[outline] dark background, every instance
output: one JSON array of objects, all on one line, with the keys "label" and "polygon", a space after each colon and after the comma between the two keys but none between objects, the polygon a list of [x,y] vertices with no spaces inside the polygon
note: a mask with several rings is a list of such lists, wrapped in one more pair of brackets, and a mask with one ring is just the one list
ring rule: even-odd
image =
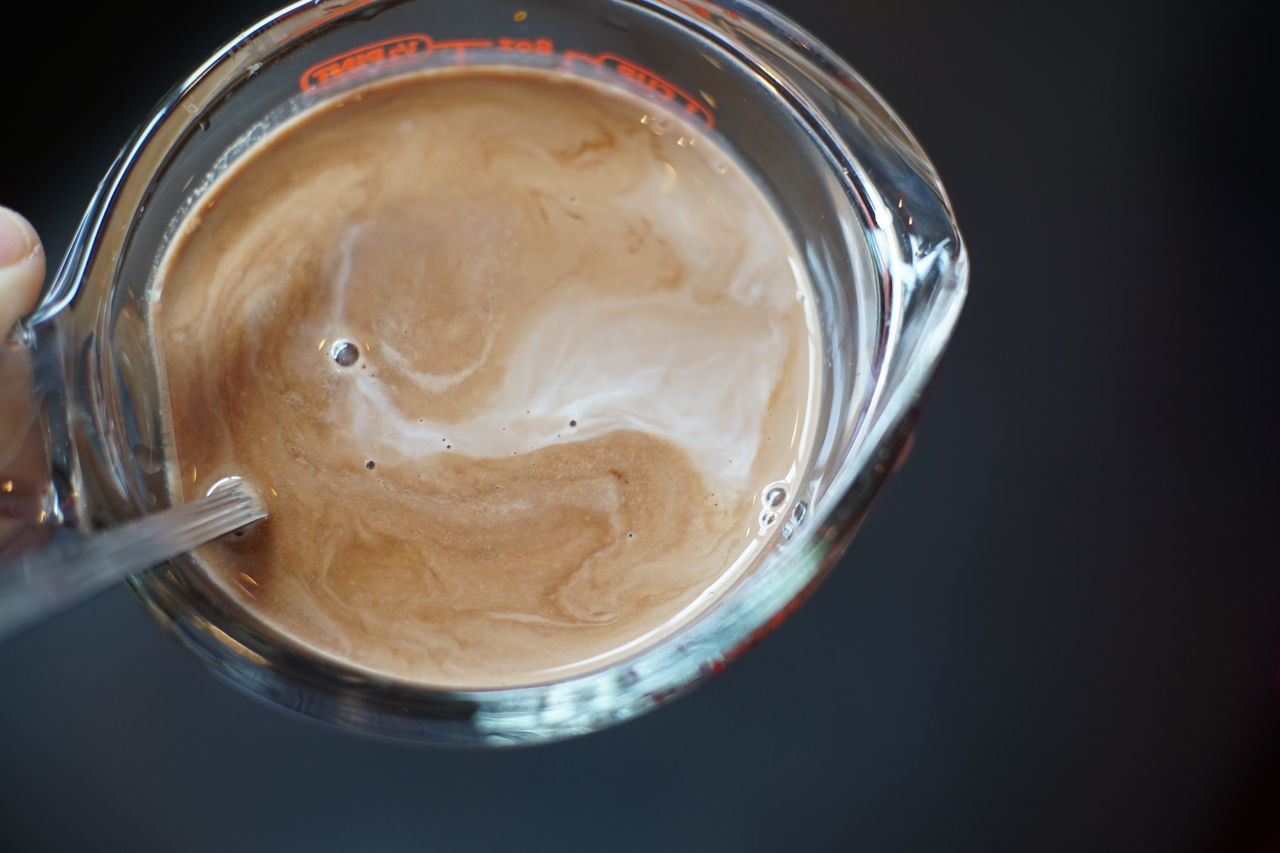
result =
[{"label": "dark background", "polygon": [[[634,723],[560,745],[504,752],[445,752],[373,742],[274,712],[216,682],[119,590],[0,648],[0,847],[6,850],[1231,851],[1280,851],[1280,555],[1276,542],[1275,355],[1276,143],[1264,129],[1276,97],[1263,78],[1264,27],[1240,3],[948,0],[778,3],[852,62],[915,129],[947,184],[974,259],[970,298],[924,414],[913,458],[889,486],[845,559],[815,597],[761,647],[690,696]],[[219,3],[49,4],[39,31],[0,18],[4,71],[0,109],[0,201],[27,213],[57,257],[117,147],[170,85],[275,2]]]}]

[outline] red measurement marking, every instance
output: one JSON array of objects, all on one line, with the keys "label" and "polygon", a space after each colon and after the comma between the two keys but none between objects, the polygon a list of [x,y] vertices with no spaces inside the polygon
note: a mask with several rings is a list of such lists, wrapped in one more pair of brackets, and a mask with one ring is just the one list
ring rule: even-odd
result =
[{"label": "red measurement marking", "polygon": [[663,77],[633,62],[609,53],[595,55],[569,50],[564,53],[567,61],[578,60],[588,62],[613,71],[619,75],[650,91],[662,99],[678,106],[686,112],[704,121],[710,129],[714,127],[715,119],[711,109],[700,100],[690,95]]},{"label": "red measurement marking", "polygon": [[530,52],[544,54],[550,54],[554,52],[554,45],[552,40],[544,38],[532,39],[498,38],[497,45],[500,50],[505,50],[521,52]]},{"label": "red measurement marking", "polygon": [[300,89],[306,91],[359,68],[399,57],[414,55],[425,56],[437,51],[454,50],[457,63],[463,65],[468,48],[496,48],[501,51],[527,52],[549,54],[554,52],[554,43],[549,39],[502,38],[497,40],[487,39],[456,39],[436,41],[426,34],[411,34],[369,44],[350,50],[312,66],[300,77]]},{"label": "red measurement marking", "polygon": [[302,74],[299,82],[301,90],[306,91],[359,68],[394,58],[429,53],[433,48],[430,37],[422,34],[411,34],[368,44],[348,51],[314,65]]},{"label": "red measurement marking", "polygon": [[[300,78],[300,89],[306,91],[329,82],[359,68],[406,56],[425,56],[437,51],[455,50],[455,62],[465,64],[467,50],[471,48],[495,48],[500,51],[552,54],[555,49],[552,39],[542,38],[458,39],[435,41],[426,34],[410,34],[365,45],[343,53],[312,66]],[[580,60],[611,71],[705,122],[710,129],[716,122],[711,109],[701,100],[690,95],[660,75],[637,64],[611,53],[591,54],[568,49],[564,54],[566,65]]]},{"label": "red measurement marking", "polygon": [[493,47],[493,41],[486,39],[456,39],[436,42],[429,42],[428,51],[455,49],[455,62],[460,65],[465,63],[466,49],[471,48]]}]

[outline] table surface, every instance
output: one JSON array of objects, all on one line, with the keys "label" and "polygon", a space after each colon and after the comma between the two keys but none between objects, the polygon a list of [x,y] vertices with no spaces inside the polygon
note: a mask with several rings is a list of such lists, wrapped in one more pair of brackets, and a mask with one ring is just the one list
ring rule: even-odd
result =
[{"label": "table surface", "polygon": [[[361,739],[260,706],[211,677],[119,589],[0,648],[0,850],[96,850],[1073,851],[1280,850],[1280,562],[1275,538],[1276,424],[1261,401],[1274,397],[1274,319],[1275,150],[1260,124],[1275,100],[1262,84],[1263,27],[1236,3],[957,0],[777,2],[850,61],[907,119],[948,185],[974,260],[970,300],[928,401],[912,460],[891,482],[851,549],[818,594],[767,642],[691,695],[628,725],[560,745],[492,753],[430,751]],[[234,1],[199,10],[207,25],[180,33],[172,3],[95,4],[34,34],[0,24],[0,45],[9,61],[0,134],[0,201],[28,213],[57,257],[117,147],[171,82],[274,3]],[[149,26],[175,33],[139,54],[110,51]]]}]

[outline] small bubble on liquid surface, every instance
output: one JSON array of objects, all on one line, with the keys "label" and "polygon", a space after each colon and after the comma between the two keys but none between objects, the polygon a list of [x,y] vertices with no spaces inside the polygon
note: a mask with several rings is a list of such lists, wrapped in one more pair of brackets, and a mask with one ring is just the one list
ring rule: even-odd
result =
[{"label": "small bubble on liquid surface", "polygon": [[778,486],[774,486],[767,490],[764,497],[764,501],[767,506],[774,508],[780,507],[785,502],[787,495],[785,488]]},{"label": "small bubble on liquid surface", "polygon": [[349,367],[355,364],[359,358],[359,349],[357,345],[349,341],[341,340],[337,340],[330,348],[329,354],[335,363],[342,367]]},{"label": "small bubble on liquid surface", "polygon": [[641,117],[641,124],[645,125],[650,131],[656,135],[661,136],[665,134],[669,127],[669,123],[664,117],[656,115],[646,114]]},{"label": "small bubble on liquid surface", "polygon": [[764,512],[761,517],[761,524],[767,527],[773,525],[777,520],[777,514],[770,510]]},{"label": "small bubble on liquid surface", "polygon": [[374,470],[377,464],[372,460],[367,460],[365,463],[365,468],[369,470]]}]

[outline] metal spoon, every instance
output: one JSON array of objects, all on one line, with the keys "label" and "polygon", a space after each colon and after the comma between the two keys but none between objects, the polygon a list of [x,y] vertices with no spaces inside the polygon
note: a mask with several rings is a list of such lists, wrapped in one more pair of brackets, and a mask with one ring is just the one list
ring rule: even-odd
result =
[{"label": "metal spoon", "polygon": [[88,598],[129,575],[146,569],[267,516],[265,505],[248,484],[234,478],[200,499],[137,519],[106,532],[83,539],[60,542],[0,566],[0,639],[7,638]]}]

